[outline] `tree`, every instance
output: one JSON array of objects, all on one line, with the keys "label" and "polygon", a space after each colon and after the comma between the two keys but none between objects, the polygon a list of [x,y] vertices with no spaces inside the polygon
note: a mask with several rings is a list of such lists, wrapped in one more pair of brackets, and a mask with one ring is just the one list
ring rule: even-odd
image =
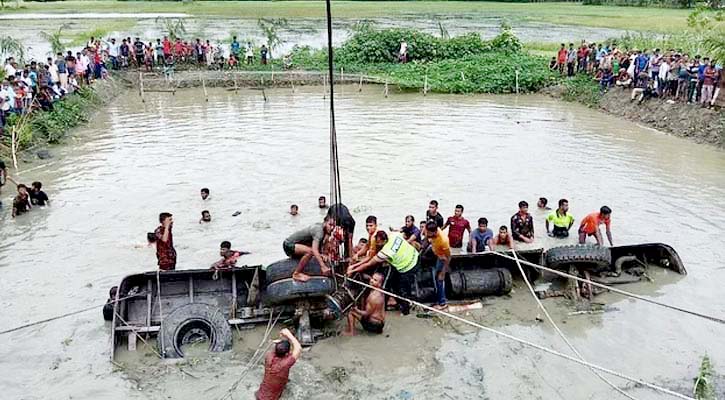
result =
[{"label": "tree", "polygon": [[159,26],[161,31],[166,32],[166,35],[172,42],[186,34],[187,32],[186,28],[184,24],[183,19],[179,18],[166,18],[158,17],[154,20]]},{"label": "tree", "polygon": [[688,17],[688,25],[703,37],[702,42],[705,48],[706,54],[711,58],[721,62],[725,61],[725,10],[720,9],[716,11],[709,10],[707,7],[701,6],[692,12]]},{"label": "tree", "polygon": [[65,47],[62,42],[62,30],[69,28],[70,24],[62,24],[57,31],[50,33],[43,31],[40,32],[40,36],[44,39],[49,43],[51,47],[51,51],[49,53],[51,56],[63,52]]},{"label": "tree", "polygon": [[24,61],[25,52],[25,48],[20,41],[9,36],[0,37],[0,56],[2,56],[2,62],[6,58],[11,57],[11,56],[16,58],[19,64],[22,64]]},{"label": "tree", "polygon": [[279,36],[279,30],[283,29],[288,27],[288,22],[286,18],[274,19],[263,18],[258,20],[258,25],[267,39],[267,45],[269,52],[269,58],[272,58],[272,51],[283,43],[283,41]]}]

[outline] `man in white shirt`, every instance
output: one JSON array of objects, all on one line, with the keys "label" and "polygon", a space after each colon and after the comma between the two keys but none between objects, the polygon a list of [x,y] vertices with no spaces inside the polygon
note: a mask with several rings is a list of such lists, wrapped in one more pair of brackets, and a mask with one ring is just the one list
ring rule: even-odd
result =
[{"label": "man in white shirt", "polygon": [[108,47],[108,53],[111,60],[111,65],[112,69],[117,70],[118,68],[118,59],[120,52],[120,47],[117,43],[115,38],[111,38],[109,43],[107,43]]},{"label": "man in white shirt", "polygon": [[11,57],[6,60],[6,63],[4,67],[6,77],[13,76],[15,75],[17,71],[13,64],[15,64],[14,58],[12,57]]},{"label": "man in white shirt", "polygon": [[60,82],[58,66],[54,63],[52,57],[48,57],[47,59],[48,69],[49,75],[50,73],[51,80],[53,84],[57,84]]},{"label": "man in white shirt", "polygon": [[16,96],[14,91],[7,80],[3,80],[0,89],[0,96],[4,101],[2,104],[2,111],[7,112],[12,111],[15,107],[16,99],[15,101]]}]

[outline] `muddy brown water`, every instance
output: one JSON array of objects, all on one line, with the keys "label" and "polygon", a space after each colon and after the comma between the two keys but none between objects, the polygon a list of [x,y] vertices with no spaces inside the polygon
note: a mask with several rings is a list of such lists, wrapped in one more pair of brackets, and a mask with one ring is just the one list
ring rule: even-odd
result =
[{"label": "muddy brown water", "polygon": [[[243,263],[268,263],[283,257],[281,241],[293,230],[321,219],[316,198],[329,190],[327,114],[321,88],[271,89],[266,103],[258,90],[212,91],[206,103],[200,90],[148,94],[143,104],[136,93],[122,93],[87,126],[75,129],[67,144],[50,149],[55,158],[21,165],[21,181],[42,180],[53,205],[11,221],[7,207],[11,193],[4,187],[0,234],[0,330],[103,302],[109,288],[126,275],[155,268],[154,250],[144,246],[145,233],[155,228],[159,211],[175,213],[175,240],[181,269],[206,267],[217,258],[218,242],[231,239],[234,247],[252,252]],[[337,106],[343,197],[361,226],[367,214],[376,214],[382,226],[400,226],[406,213],[421,218],[431,197],[438,199],[446,216],[461,202],[470,221],[485,215],[494,227],[507,223],[519,200],[568,198],[577,219],[605,203],[613,208],[614,243],[666,242],[676,248],[690,273],[685,277],[663,272],[654,275],[655,282],[626,286],[630,290],[667,302],[722,317],[725,312],[722,290],[725,250],[719,237],[725,221],[720,202],[725,195],[725,153],[649,130],[592,110],[540,96],[455,96],[394,93],[385,100],[381,88],[369,86],[360,94],[355,87],[342,87]],[[585,368],[498,337],[444,321],[391,315],[384,335],[326,339],[306,352],[292,371],[286,399],[380,398],[384,399],[483,398],[551,399],[608,398],[617,395]],[[161,362],[140,343],[138,353],[120,351],[117,366],[109,362],[109,329],[99,310],[0,336],[0,386],[6,399],[176,399],[219,398],[238,377],[262,337],[263,328],[240,332],[232,352],[211,355],[197,350],[180,363]],[[545,300],[566,334],[589,361],[689,394],[702,355],[708,353],[721,373],[725,367],[724,326],[639,302],[607,294],[597,298],[611,309],[600,315],[568,316],[573,306],[561,300]],[[519,283],[510,297],[485,299],[484,309],[464,316],[512,334],[569,353],[550,327],[536,321],[536,305]],[[250,398],[263,373],[256,365],[241,383],[234,398]],[[560,243],[544,238],[543,213],[534,211],[538,244],[544,248]],[[612,378],[640,400],[665,397]],[[201,210],[210,209],[214,222],[198,225]],[[293,218],[286,213],[291,203],[300,204],[300,216]],[[212,200],[201,202],[199,188],[210,187]]]}]

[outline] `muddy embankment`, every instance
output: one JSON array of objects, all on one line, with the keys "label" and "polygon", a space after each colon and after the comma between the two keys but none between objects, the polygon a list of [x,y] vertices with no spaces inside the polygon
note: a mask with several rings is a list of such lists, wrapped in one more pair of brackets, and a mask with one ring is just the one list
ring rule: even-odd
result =
[{"label": "muddy embankment", "polygon": [[[648,99],[641,103],[630,100],[631,89],[614,88],[600,97],[596,108],[639,124],[665,132],[672,135],[689,139],[699,143],[703,143],[725,148],[725,111],[722,106],[723,102],[719,101],[717,107],[710,109],[704,108],[697,104],[688,104],[658,99]],[[543,92],[557,98],[563,98],[565,90],[564,84],[544,89]]]}]

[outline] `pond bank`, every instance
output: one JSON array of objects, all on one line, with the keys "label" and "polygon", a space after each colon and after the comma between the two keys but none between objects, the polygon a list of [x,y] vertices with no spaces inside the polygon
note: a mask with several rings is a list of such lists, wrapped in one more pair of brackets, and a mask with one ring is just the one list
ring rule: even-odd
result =
[{"label": "pond bank", "polygon": [[618,117],[679,137],[686,138],[700,144],[708,144],[721,148],[725,148],[725,112],[722,107],[710,109],[703,108],[698,104],[687,104],[666,99],[649,99],[640,104],[636,102],[630,102],[630,89],[613,88],[603,95],[595,94],[589,94],[595,99],[581,97],[570,99],[566,99],[566,88],[564,84],[545,88],[542,92],[557,98],[576,101]]}]

